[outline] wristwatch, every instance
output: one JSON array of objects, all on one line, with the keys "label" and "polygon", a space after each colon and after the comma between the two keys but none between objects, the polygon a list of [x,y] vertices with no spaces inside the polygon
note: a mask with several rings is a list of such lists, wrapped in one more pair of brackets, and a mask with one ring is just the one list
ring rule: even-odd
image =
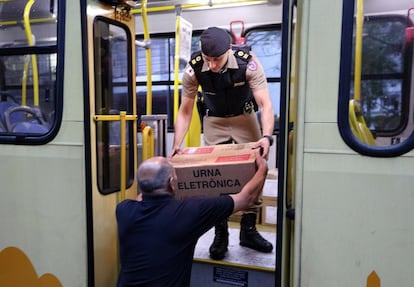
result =
[{"label": "wristwatch", "polygon": [[264,135],[263,138],[267,138],[269,141],[269,145],[272,146],[273,145],[273,141],[274,141],[272,136],[268,135]]}]

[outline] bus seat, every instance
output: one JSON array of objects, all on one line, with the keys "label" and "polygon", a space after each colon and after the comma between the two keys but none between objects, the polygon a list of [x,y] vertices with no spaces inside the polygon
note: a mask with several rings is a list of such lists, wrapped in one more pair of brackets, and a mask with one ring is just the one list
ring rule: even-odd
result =
[{"label": "bus seat", "polygon": [[367,126],[365,120],[361,111],[359,103],[355,100],[351,99],[349,103],[349,118],[351,129],[355,136],[362,142],[369,145],[374,146],[376,145],[375,140],[371,132]]},{"label": "bus seat", "polygon": [[49,129],[41,113],[40,109],[34,107],[24,106],[16,106],[8,109],[5,113],[5,117],[6,129],[10,132],[30,133],[37,134],[42,134],[47,133]]},{"label": "bus seat", "polygon": [[37,134],[37,135],[41,134],[45,134],[49,131],[49,127],[48,125],[39,123],[34,121],[31,122],[27,121],[23,121],[25,122],[20,122],[13,125],[11,132],[16,133],[33,134]]},{"label": "bus seat", "polygon": [[44,134],[48,132],[50,130],[44,125],[39,123],[33,122],[20,122],[13,126],[12,131],[12,132],[17,133],[37,134]]},{"label": "bus seat", "polygon": [[0,133],[5,132],[7,131],[2,122],[0,120]]},{"label": "bus seat", "polygon": [[6,129],[5,112],[10,108],[11,108],[19,106],[17,103],[10,101],[0,101],[0,121],[5,129],[8,130]]},{"label": "bus seat", "polygon": [[10,107],[14,107],[18,106],[18,104],[11,101],[0,101],[0,114],[3,115],[4,115],[5,111],[9,109]]}]

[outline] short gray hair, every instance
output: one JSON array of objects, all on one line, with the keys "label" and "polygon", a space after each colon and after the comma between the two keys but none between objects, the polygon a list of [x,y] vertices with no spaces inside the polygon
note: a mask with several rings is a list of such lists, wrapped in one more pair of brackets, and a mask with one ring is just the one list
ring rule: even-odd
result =
[{"label": "short gray hair", "polygon": [[163,164],[155,163],[147,163],[140,166],[140,169],[150,168],[154,168],[154,171],[156,171],[153,176],[143,179],[138,178],[138,185],[141,191],[146,193],[150,193],[155,190],[165,188],[168,186],[170,178],[173,174],[173,167],[167,163]]}]

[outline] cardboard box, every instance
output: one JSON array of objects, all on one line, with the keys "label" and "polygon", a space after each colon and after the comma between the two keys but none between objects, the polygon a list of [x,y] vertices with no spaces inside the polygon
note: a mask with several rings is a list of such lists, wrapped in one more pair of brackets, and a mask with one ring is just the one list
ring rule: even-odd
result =
[{"label": "cardboard box", "polygon": [[222,194],[239,193],[242,188],[252,177],[255,173],[256,169],[255,160],[255,152],[252,148],[252,142],[245,144],[229,144],[221,145],[185,148],[182,154],[174,156],[171,161],[176,171],[178,180],[176,198],[181,199],[190,197],[215,196]]},{"label": "cardboard box", "polygon": [[264,225],[269,225],[274,226],[276,225],[277,211],[278,181],[277,177],[272,176],[268,176],[265,182],[262,194],[262,198],[263,202],[261,212],[261,219],[263,220],[260,222]]},{"label": "cardboard box", "polygon": [[263,186],[262,196],[261,196],[263,201],[268,201],[276,203],[276,201],[278,194],[278,179],[271,179],[267,178],[265,181],[264,188]]},{"label": "cardboard box", "polygon": [[269,204],[269,203],[264,201],[263,204],[261,211],[261,224],[264,225],[272,226],[276,226],[277,222],[277,206],[274,206],[274,203]]}]

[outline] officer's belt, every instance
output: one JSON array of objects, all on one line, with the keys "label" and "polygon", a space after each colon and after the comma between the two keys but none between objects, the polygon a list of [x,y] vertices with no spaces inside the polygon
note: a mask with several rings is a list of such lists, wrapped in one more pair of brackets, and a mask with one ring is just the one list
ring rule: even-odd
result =
[{"label": "officer's belt", "polygon": [[[243,114],[251,114],[249,113],[253,112],[253,103],[252,101],[248,101],[244,104],[245,106],[241,108],[239,112],[237,112],[230,114],[221,113],[213,111],[209,109],[206,109],[206,116],[221,117],[232,117],[237,116]],[[248,106],[249,104],[251,109],[247,110],[246,109],[246,103]]]},{"label": "officer's belt", "polygon": [[241,111],[238,113],[229,114],[217,113],[208,109],[206,111],[206,116],[221,117],[232,117],[237,116],[243,114],[243,111]]}]

